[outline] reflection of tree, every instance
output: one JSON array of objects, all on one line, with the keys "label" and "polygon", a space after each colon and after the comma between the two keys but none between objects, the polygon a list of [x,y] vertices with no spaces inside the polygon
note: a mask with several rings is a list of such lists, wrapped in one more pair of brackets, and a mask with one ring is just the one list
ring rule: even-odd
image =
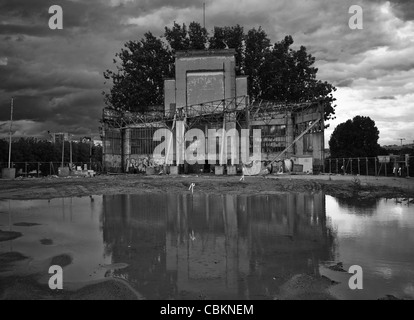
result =
[{"label": "reflection of tree", "polygon": [[337,202],[340,207],[348,209],[349,212],[352,213],[360,215],[373,215],[376,211],[380,201],[380,199],[368,197],[363,199],[359,198],[351,197],[353,198],[336,198]]},{"label": "reflection of tree", "polygon": [[195,195],[152,195],[104,196],[104,239],[108,253],[112,254],[113,263],[125,262],[131,266],[114,274],[127,278],[135,288],[147,298],[159,299],[183,297],[183,293],[197,294],[202,292],[211,298],[262,298],[271,296],[277,292],[279,282],[271,279],[283,279],[297,273],[318,274],[319,261],[332,259],[333,239],[331,232],[326,226],[325,199],[323,194],[287,194],[271,196],[209,196],[199,194]]}]

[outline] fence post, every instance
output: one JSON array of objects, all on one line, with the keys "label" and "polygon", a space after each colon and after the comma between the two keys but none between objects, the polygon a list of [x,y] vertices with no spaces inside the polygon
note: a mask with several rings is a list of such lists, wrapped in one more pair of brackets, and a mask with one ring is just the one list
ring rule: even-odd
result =
[{"label": "fence post", "polygon": [[374,157],[375,169],[375,176],[379,175],[377,173],[377,159],[378,158]]},{"label": "fence post", "polygon": [[350,160],[351,172],[351,176],[353,173],[352,161],[352,157]]},{"label": "fence post", "polygon": [[27,166],[27,162],[25,162],[25,176],[28,177]]},{"label": "fence post", "polygon": [[52,173],[51,175],[52,166],[52,162],[50,162],[49,170],[49,174],[51,177]]},{"label": "fence post", "polygon": [[339,160],[337,157],[336,162],[336,174],[340,173],[339,172],[338,170],[339,164],[338,166]]},{"label": "fence post", "polygon": [[358,173],[360,176],[360,158],[358,158]]},{"label": "fence post", "polygon": [[37,177],[39,178],[40,167],[40,163],[38,161],[37,166]]},{"label": "fence post", "polygon": [[385,163],[385,177],[387,177],[387,163]]},{"label": "fence post", "polygon": [[331,159],[329,159],[329,174],[331,174]]},{"label": "fence post", "polygon": [[368,168],[368,157],[366,157],[366,175],[367,177],[369,173]]}]

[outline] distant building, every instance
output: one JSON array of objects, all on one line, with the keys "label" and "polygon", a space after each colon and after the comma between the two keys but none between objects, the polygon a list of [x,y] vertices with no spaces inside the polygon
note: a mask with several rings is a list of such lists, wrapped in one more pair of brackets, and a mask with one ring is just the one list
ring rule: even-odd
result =
[{"label": "distant building", "polygon": [[100,146],[101,148],[103,144],[102,140],[93,139],[92,141],[95,147]]},{"label": "distant building", "polygon": [[82,137],[80,140],[81,143],[88,143],[92,142],[92,138],[90,137]]},{"label": "distant building", "polygon": [[69,141],[69,135],[70,134],[61,132],[59,133],[53,133],[49,132],[49,134],[51,137],[51,142],[54,143],[58,143],[56,144],[62,143],[62,140],[67,141]]},{"label": "distant building", "polygon": [[414,144],[405,144],[401,146],[402,145],[393,144],[395,145],[385,145],[381,147],[387,150],[400,150],[405,149],[414,148]]}]

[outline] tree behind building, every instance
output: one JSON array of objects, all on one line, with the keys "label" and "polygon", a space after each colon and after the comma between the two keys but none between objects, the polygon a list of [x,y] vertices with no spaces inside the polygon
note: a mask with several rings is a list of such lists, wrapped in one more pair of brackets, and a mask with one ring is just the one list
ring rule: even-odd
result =
[{"label": "tree behind building", "polygon": [[354,118],[338,125],[334,130],[331,136],[329,143],[331,155],[332,158],[370,157],[374,157],[378,155],[381,149],[378,143],[379,131],[374,122],[370,117],[356,116]]}]

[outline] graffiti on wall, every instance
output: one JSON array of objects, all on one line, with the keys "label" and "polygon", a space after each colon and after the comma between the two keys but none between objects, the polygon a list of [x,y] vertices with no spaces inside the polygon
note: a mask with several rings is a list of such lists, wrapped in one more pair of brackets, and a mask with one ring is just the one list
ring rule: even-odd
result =
[{"label": "graffiti on wall", "polygon": [[139,156],[134,156],[126,158],[125,161],[125,172],[142,173],[140,172],[145,173],[147,167],[156,167],[163,166],[165,163],[165,158],[152,158],[148,156],[141,156],[137,155]]},{"label": "graffiti on wall", "polygon": [[106,154],[104,159],[106,170],[108,170],[110,172],[118,172],[121,170],[122,166],[121,156],[119,155],[110,155]]}]

